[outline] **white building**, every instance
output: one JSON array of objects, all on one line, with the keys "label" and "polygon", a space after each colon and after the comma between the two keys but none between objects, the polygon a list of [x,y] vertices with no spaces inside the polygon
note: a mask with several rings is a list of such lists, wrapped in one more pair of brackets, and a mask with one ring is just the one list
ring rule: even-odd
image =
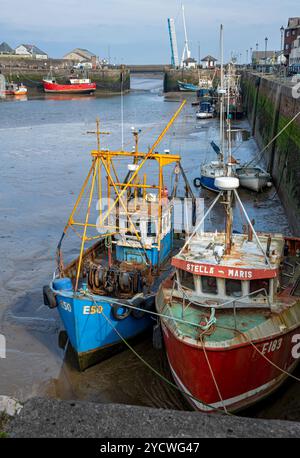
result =
[{"label": "white building", "polygon": [[203,68],[207,68],[212,69],[210,68],[215,68],[217,60],[218,59],[216,59],[210,55],[207,56],[200,61],[203,62]]},{"label": "white building", "polygon": [[300,65],[300,34],[294,42],[293,42],[290,54],[289,63],[291,65]]},{"label": "white building", "polygon": [[190,69],[193,68],[197,68],[197,61],[193,58],[189,57],[183,61],[183,67]]},{"label": "white building", "polygon": [[47,59],[48,55],[43,51],[34,45],[21,44],[16,48],[15,49],[15,54],[24,57],[39,59]]}]

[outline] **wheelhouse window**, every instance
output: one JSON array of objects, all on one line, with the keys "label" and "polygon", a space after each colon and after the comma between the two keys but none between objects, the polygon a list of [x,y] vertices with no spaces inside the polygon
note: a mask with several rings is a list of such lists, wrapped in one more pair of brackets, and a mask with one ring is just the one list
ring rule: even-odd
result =
[{"label": "wheelhouse window", "polygon": [[250,282],[250,286],[249,291],[251,294],[252,292],[251,297],[264,296],[269,295],[270,289],[270,283],[269,279],[260,279],[256,280],[251,280]]},{"label": "wheelhouse window", "polygon": [[215,277],[203,276],[201,276],[201,280],[202,292],[208,294],[212,294],[217,295],[218,293],[217,285],[217,281]]},{"label": "wheelhouse window", "polygon": [[227,296],[234,297],[241,297],[242,295],[242,284],[241,280],[227,279],[225,282],[226,294]]},{"label": "wheelhouse window", "polygon": [[185,271],[181,271],[180,274],[180,282],[182,287],[192,290],[195,290],[194,275],[189,272]]}]

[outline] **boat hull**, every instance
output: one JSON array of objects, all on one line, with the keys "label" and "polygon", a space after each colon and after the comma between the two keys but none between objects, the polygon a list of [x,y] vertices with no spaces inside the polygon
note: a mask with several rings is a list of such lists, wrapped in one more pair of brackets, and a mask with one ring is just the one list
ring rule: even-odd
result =
[{"label": "boat hull", "polygon": [[120,337],[126,340],[134,338],[150,329],[153,323],[149,313],[145,313],[144,316],[136,318],[131,314],[124,319],[116,319],[113,310],[113,306],[120,303],[112,298],[100,296],[95,296],[91,299],[86,297],[74,296],[72,292],[62,291],[58,292],[52,289],[56,296],[56,300],[58,311],[71,344],[79,363],[80,370],[84,370],[91,365],[95,364],[106,357],[110,354],[119,350],[124,343]]},{"label": "boat hull", "polygon": [[96,88],[96,83],[90,83],[68,84],[62,84],[54,83],[46,81],[43,81],[43,84],[44,92],[49,93],[74,93],[76,94],[91,93],[95,92]]},{"label": "boat hull", "polygon": [[209,177],[202,175],[201,174],[200,179],[201,186],[209,190],[214,192],[218,192],[220,191],[219,188],[216,187],[214,183],[215,183],[215,178],[213,177]]},{"label": "boat hull", "polygon": [[[213,412],[217,409],[223,410],[225,405],[226,409],[232,412],[244,409],[266,397],[283,383],[286,379],[287,375],[278,370],[259,354],[252,344],[248,343],[233,347],[205,348],[206,356],[201,346],[192,345],[177,337],[163,322],[162,325],[163,335],[170,367],[174,378],[178,386],[185,394],[189,402],[196,411]],[[299,361],[292,356],[292,350],[295,345],[292,336],[300,334],[300,325],[298,327],[289,332],[253,342],[261,352],[274,363],[288,372],[292,371]],[[214,374],[216,385],[213,380],[212,373]],[[208,359],[211,369],[207,364]],[[218,389],[221,394],[221,401]]]}]

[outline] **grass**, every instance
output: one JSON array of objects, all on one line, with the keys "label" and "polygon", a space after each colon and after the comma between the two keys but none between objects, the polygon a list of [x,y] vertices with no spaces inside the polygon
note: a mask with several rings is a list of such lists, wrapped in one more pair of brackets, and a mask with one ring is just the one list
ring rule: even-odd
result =
[{"label": "grass", "polygon": [[4,413],[0,413],[0,439],[8,437],[7,433],[4,430],[8,422],[9,418],[9,416],[8,415]]}]

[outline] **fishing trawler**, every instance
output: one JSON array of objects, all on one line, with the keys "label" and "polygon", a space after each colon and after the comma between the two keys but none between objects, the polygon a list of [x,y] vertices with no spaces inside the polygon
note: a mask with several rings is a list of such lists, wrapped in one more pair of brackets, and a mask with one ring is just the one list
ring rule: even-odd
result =
[{"label": "fishing trawler", "polygon": [[196,118],[199,119],[207,119],[215,117],[215,107],[212,103],[208,102],[201,102],[199,108],[199,109],[196,113]]},{"label": "fishing trawler", "polygon": [[[108,356],[111,350],[117,350],[127,340],[146,332],[154,322],[147,312],[154,307],[154,297],[159,285],[171,269],[169,259],[174,248],[173,227],[173,204],[169,197],[163,170],[169,165],[175,166],[176,184],[180,173],[184,177],[186,189],[190,189],[180,163],[180,156],[166,152],[160,155],[156,149],[160,142],[181,111],[186,102],[184,101],[174,115],[164,130],[147,153],[140,152],[138,146],[138,131],[133,131],[135,142],[135,151],[113,151],[100,148],[100,135],[109,134],[101,131],[97,120],[97,129],[98,149],[91,152],[92,164],[58,245],[57,252],[57,268],[50,285],[44,287],[44,303],[51,308],[57,308],[72,346],[75,352],[81,370]],[[81,239],[78,257],[65,266],[63,257],[62,244],[70,228]],[[124,180],[119,176],[121,164],[128,169]],[[147,174],[139,175],[146,171],[151,172],[151,182],[147,182]],[[97,210],[93,212],[97,223],[92,222],[92,213],[97,204]],[[81,208],[87,202],[86,210]]]},{"label": "fishing trawler", "polygon": [[[220,192],[213,203],[186,242],[179,254],[173,257],[172,264],[177,271],[161,285],[156,302],[157,311],[161,316],[161,324],[169,363],[175,381],[195,409],[208,412],[219,411],[232,412],[245,408],[269,395],[285,381],[299,362],[299,355],[294,350],[300,331],[300,238],[286,237],[282,234],[256,233],[237,192],[239,182],[236,177],[227,176],[215,179]],[[225,232],[204,232],[202,224],[218,201],[222,201],[226,216]],[[233,233],[232,204],[233,195],[248,223],[248,234]]]},{"label": "fishing trawler", "polygon": [[88,77],[82,78],[72,76],[67,83],[61,83],[57,82],[56,78],[52,75],[52,71],[50,71],[49,75],[42,80],[42,84],[43,86],[44,92],[49,93],[53,93],[66,94],[70,93],[77,94],[93,94],[96,90],[96,83],[93,83]]}]

